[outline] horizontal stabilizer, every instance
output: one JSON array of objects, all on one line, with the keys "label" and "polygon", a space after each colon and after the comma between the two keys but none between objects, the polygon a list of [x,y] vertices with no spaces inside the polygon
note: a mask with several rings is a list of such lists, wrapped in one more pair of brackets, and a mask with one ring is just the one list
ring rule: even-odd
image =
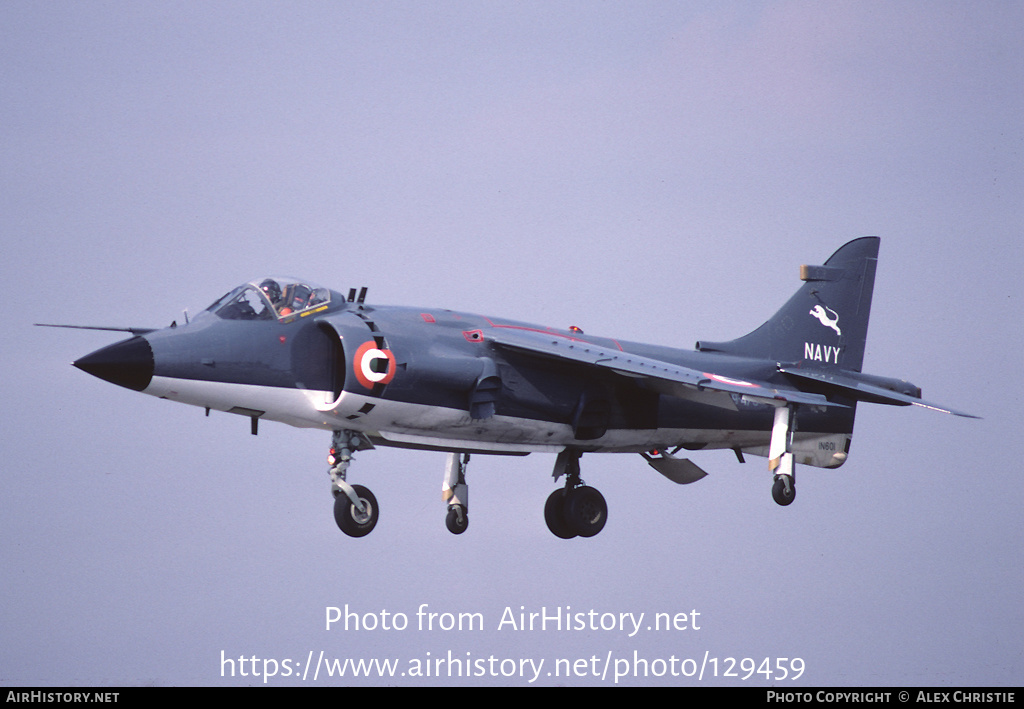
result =
[{"label": "horizontal stabilizer", "polygon": [[678,459],[666,453],[654,456],[642,452],[642,455],[653,468],[670,480],[678,484],[689,484],[697,481],[707,476],[705,471],[688,459]]},{"label": "horizontal stabilizer", "polygon": [[[822,384],[833,390],[837,390],[844,396],[863,402],[904,406],[913,405],[963,417],[976,418],[980,417],[923,400],[918,396],[881,386],[879,382],[888,381],[877,377],[850,372],[811,370],[794,367],[781,367],[779,371],[791,377],[818,384]],[[917,394],[919,390],[907,384]],[[865,381],[871,379],[876,381]]]}]

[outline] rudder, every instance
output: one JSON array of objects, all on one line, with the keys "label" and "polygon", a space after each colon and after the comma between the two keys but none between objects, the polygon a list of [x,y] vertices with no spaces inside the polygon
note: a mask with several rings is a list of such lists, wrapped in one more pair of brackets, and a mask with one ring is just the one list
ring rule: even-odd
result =
[{"label": "rudder", "polygon": [[697,342],[697,350],[755,358],[770,359],[783,363],[805,362],[810,366],[842,369],[859,372],[862,367],[880,241],[879,237],[861,237],[841,246],[822,266],[801,266],[800,275],[803,285],[775,315],[751,333],[729,342]]}]

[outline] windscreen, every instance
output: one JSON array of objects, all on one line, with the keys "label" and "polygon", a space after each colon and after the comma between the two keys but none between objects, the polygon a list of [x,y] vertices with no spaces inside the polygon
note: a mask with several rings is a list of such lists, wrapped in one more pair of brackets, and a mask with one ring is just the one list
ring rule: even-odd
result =
[{"label": "windscreen", "polygon": [[255,280],[240,286],[224,296],[207,309],[223,319],[240,320],[263,320],[284,319],[310,310],[319,310],[328,305],[331,299],[331,292],[327,289],[308,282],[303,282],[292,278],[275,277]]}]

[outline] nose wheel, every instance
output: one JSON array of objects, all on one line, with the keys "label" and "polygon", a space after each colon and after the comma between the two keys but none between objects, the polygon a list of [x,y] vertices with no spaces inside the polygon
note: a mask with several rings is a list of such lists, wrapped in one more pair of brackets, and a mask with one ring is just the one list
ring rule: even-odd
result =
[{"label": "nose wheel", "polygon": [[362,485],[351,486],[359,504],[359,506],[345,494],[339,494],[335,497],[334,510],[335,521],[340,529],[350,537],[361,537],[370,533],[377,523],[379,510],[377,502],[372,492]]}]

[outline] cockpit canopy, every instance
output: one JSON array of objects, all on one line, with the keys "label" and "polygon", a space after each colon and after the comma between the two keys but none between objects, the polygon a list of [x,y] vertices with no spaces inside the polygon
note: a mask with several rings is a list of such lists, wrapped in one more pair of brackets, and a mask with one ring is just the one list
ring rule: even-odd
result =
[{"label": "cockpit canopy", "polygon": [[262,320],[287,319],[305,312],[323,310],[331,303],[331,290],[312,283],[288,277],[269,277],[251,281],[236,288],[212,304],[207,310],[224,319],[237,320]]}]

